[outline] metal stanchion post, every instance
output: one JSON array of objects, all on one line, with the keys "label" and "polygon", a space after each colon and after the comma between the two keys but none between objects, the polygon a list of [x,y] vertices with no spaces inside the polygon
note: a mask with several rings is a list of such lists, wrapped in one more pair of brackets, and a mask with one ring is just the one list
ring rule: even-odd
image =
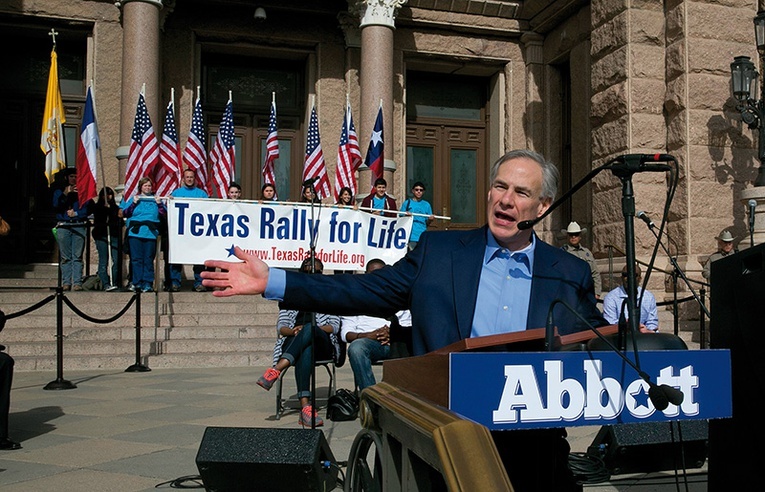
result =
[{"label": "metal stanchion post", "polygon": [[59,284],[56,289],[56,315],[57,325],[56,329],[57,349],[57,376],[56,380],[50,382],[42,389],[49,390],[57,390],[72,389],[77,388],[75,384],[63,378],[63,293],[63,289],[59,279]]},{"label": "metal stanchion post", "polygon": [[125,372],[147,372],[152,370],[145,365],[141,364],[141,292],[137,288],[135,294],[136,298],[136,336],[135,334],[136,342],[136,356],[135,363],[127,368],[126,368]]}]

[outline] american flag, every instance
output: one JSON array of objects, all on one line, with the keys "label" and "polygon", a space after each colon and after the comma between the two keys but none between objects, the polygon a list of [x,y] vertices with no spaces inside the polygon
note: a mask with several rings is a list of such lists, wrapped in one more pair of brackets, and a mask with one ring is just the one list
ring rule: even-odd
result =
[{"label": "american flag", "polygon": [[348,103],[345,115],[339,143],[334,192],[336,203],[339,197],[339,192],[342,187],[349,187],[353,196],[357,194],[355,173],[362,161],[358,140],[352,117],[350,104]]},{"label": "american flag", "polygon": [[366,155],[365,164],[371,169],[371,189],[374,190],[374,183],[376,179],[383,177],[384,153],[383,130],[383,114],[381,105],[379,110],[371,137],[369,147]]},{"label": "american flag", "polygon": [[233,106],[232,101],[229,97],[219,129],[215,144],[210,154],[210,158],[212,166],[213,185],[218,197],[223,198],[227,197],[228,188],[235,174],[235,141],[233,119]]},{"label": "american flag", "polygon": [[211,189],[207,171],[207,155],[205,141],[205,132],[201,101],[197,96],[192,117],[192,122],[186,145],[183,152],[183,161],[186,165],[186,167],[195,171],[197,178],[197,185],[204,190],[210,195]]},{"label": "american flag", "polygon": [[[275,101],[273,99],[270,112],[268,134],[266,142],[266,154],[262,170],[263,184],[269,184],[273,185],[275,190],[276,179],[275,172],[275,162],[279,157],[279,149],[277,132],[276,113],[276,106]],[[274,199],[278,199],[275,192]]]},{"label": "american flag", "polygon": [[322,199],[330,196],[330,192],[329,183],[326,171],[326,167],[321,146],[317,114],[313,105],[311,113],[306,146],[305,160],[302,178],[304,182],[310,178],[317,177],[318,179],[314,185],[318,198]]},{"label": "american flag", "polygon": [[167,196],[179,186],[181,174],[181,157],[179,144],[175,121],[174,110],[174,102],[172,98],[167,107],[164,124],[162,138],[159,149],[160,155],[160,160],[159,164],[155,169],[156,196]]},{"label": "american flag", "polygon": [[140,92],[134,121],[125,179],[124,199],[131,199],[136,192],[138,182],[142,177],[150,176],[159,157],[159,145],[147,111],[144,95]]}]

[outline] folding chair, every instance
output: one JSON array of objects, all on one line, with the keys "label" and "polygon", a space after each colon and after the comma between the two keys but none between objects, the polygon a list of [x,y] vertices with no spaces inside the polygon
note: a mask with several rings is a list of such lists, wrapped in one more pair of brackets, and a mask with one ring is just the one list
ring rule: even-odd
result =
[{"label": "folding chair", "polygon": [[[275,384],[276,386],[276,420],[280,419],[283,412],[287,404],[300,402],[297,397],[283,398],[282,392],[283,388],[283,379],[292,365],[286,369],[282,371]],[[336,385],[336,366],[333,359],[326,360],[318,360],[314,362],[316,367],[322,366],[326,371],[329,378],[329,391],[327,398],[335,393]],[[316,397],[317,405],[317,410],[319,406],[319,399]]]}]

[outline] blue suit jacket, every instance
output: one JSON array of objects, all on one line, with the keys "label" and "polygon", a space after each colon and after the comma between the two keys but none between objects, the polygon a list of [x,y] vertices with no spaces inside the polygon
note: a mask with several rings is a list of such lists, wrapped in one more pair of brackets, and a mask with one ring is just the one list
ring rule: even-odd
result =
[{"label": "blue suit jacket", "polygon": [[[287,272],[285,299],[279,306],[286,309],[319,310],[324,313],[343,315],[368,315],[388,318],[401,309],[410,309],[412,314],[414,355],[420,355],[445,346],[470,336],[486,242],[487,226],[469,231],[424,232],[416,248],[395,264],[368,274],[331,276],[309,275]],[[565,301],[593,326],[607,325],[597,308],[589,265],[581,259],[538,240],[535,249],[530,304],[526,329],[545,327],[550,305],[557,299]],[[554,322],[562,335],[587,329],[584,323],[560,303],[554,308]]]}]

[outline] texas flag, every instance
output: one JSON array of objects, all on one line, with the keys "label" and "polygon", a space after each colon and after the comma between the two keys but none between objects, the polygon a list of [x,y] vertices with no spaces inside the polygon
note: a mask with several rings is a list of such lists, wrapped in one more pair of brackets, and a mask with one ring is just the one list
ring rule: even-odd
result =
[{"label": "texas flag", "polygon": [[82,129],[76,159],[76,184],[79,203],[84,204],[89,200],[97,196],[97,187],[96,183],[97,169],[97,150],[100,146],[96,121],[91,87],[89,86],[87,90],[86,100],[82,122]]},{"label": "texas flag", "polygon": [[382,101],[380,106],[370,141],[369,147],[366,156],[365,163],[371,171],[371,189],[374,190],[374,183],[376,179],[383,177],[384,163],[383,121]]}]

